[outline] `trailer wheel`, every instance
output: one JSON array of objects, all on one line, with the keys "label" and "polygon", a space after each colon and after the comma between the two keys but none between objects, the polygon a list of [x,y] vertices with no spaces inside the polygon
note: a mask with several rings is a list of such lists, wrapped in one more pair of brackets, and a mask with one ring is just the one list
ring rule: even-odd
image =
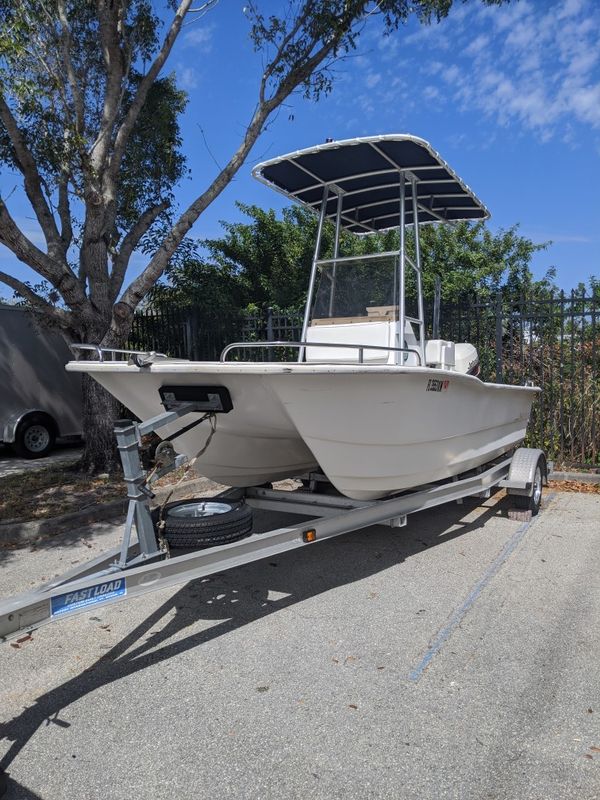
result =
[{"label": "trailer wheel", "polygon": [[[252,527],[252,510],[245,502],[230,502],[216,498],[198,498],[167,504],[161,516],[165,524],[164,537],[172,548],[205,548],[237,541],[250,535]],[[160,518],[160,509],[154,509],[151,514],[156,527]]]},{"label": "trailer wheel", "polygon": [[539,460],[535,470],[531,496],[521,495],[513,495],[512,498],[517,508],[531,511],[534,517],[539,511],[541,503],[543,482],[544,477],[540,461]]},{"label": "trailer wheel", "polygon": [[48,455],[53,449],[56,439],[55,427],[51,417],[44,414],[31,414],[20,423],[17,429],[13,446],[15,451],[20,457],[30,459],[42,458]]}]

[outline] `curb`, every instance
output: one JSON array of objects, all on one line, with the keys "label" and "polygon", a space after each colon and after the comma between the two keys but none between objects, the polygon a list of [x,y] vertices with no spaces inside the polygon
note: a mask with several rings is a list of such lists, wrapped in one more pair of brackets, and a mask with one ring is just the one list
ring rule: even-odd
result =
[{"label": "curb", "polygon": [[[0,523],[0,544],[8,544],[17,545],[31,542],[43,536],[54,536],[64,531],[67,527],[111,520],[120,516],[124,517],[127,511],[128,501],[124,498],[94,506],[55,517],[44,519],[20,522],[12,521]],[[206,478],[198,478],[193,480],[182,483],[174,489],[170,500],[187,499],[189,495],[214,490],[218,485]],[[153,504],[162,504],[169,494],[171,487],[162,487],[157,489]]]},{"label": "curb", "polygon": [[581,483],[600,484],[600,473],[567,472],[559,471],[553,471],[548,474],[548,480],[565,481],[576,481]]}]

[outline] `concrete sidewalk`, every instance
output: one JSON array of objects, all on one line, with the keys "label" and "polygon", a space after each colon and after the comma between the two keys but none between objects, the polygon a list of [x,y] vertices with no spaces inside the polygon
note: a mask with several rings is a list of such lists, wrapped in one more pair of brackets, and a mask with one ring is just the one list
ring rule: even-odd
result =
[{"label": "concrete sidewalk", "polygon": [[81,457],[82,451],[82,445],[78,443],[70,443],[66,444],[58,444],[55,449],[49,456],[39,459],[24,459],[17,457],[13,451],[8,447],[0,444],[0,478],[18,474],[23,474],[53,466],[68,464],[73,463]]},{"label": "concrete sidewalk", "polygon": [[[16,647],[0,645],[0,755],[11,776],[7,798],[118,799],[159,796],[205,800],[415,799],[508,800],[596,800],[600,795],[600,495],[556,494],[531,524],[507,520],[508,503],[497,495],[480,506],[474,499],[414,515],[405,529],[375,527],[185,585],[47,626]],[[90,538],[75,532],[37,544],[35,550],[0,550],[0,578],[3,596],[29,588],[117,543],[119,529],[97,524]],[[273,514],[258,519],[264,528],[282,521]]]}]

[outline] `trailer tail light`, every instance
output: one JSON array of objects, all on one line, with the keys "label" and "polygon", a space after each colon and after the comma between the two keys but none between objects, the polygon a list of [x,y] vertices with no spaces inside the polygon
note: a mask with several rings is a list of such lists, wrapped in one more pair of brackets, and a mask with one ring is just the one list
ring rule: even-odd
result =
[{"label": "trailer tail light", "polygon": [[302,535],[303,541],[306,543],[310,543],[316,541],[317,535],[315,529],[309,529],[304,531]]}]

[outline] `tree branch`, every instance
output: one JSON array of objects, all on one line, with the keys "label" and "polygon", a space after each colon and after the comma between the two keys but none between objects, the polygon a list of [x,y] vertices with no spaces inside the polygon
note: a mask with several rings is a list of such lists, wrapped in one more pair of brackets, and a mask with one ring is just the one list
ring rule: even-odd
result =
[{"label": "tree branch", "polygon": [[65,263],[57,263],[48,255],[35,246],[21,231],[10,214],[4,202],[0,198],[0,243],[5,245],[18,259],[36,271],[43,278],[49,281],[60,293],[67,304],[75,311],[83,314],[90,310],[90,304],[76,278],[74,274]]},{"label": "tree branch", "polygon": [[204,193],[196,199],[180,217],[165,238],[157,251],[141,274],[131,282],[114,307],[112,329],[118,336],[122,326],[127,324],[140,302],[164,271],[171,257],[196,220],[205,209],[225,188],[239,169],[259,135],[268,115],[265,107],[259,105],[248,128],[243,142],[226,165]]},{"label": "tree branch", "polygon": [[61,270],[51,257],[35,246],[21,231],[10,214],[4,202],[0,198],[0,242],[10,249],[19,260],[31,267],[44,278],[54,283],[59,278]]},{"label": "tree branch", "polygon": [[123,239],[118,253],[113,261],[113,267],[110,279],[110,295],[113,303],[121,289],[130,258],[140,241],[161,213],[169,207],[169,202],[165,200],[151,207],[144,212]]},{"label": "tree branch", "polygon": [[313,5],[313,0],[306,0],[304,5],[291,29],[282,40],[274,56],[265,69],[262,77],[260,89],[260,102],[264,102],[264,94],[267,83],[277,65],[281,60],[287,47],[296,35],[306,20],[309,13]]},{"label": "tree branch", "polygon": [[58,187],[58,212],[61,223],[61,241],[63,245],[63,249],[65,256],[72,242],[73,236],[73,231],[72,227],[70,206],[68,192],[68,187],[69,181],[67,173],[63,171],[60,177]]},{"label": "tree branch", "polygon": [[[352,23],[353,16],[348,14],[346,19],[342,21],[335,35],[310,57],[297,63],[281,80],[274,94],[268,99],[260,100],[247,130],[243,141],[228,163],[220,172],[207,189],[183,212],[141,274],[132,281],[114,307],[111,328],[114,334],[118,336],[129,323],[132,315],[143,298],[165,270],[169,260],[185,236],[202,213],[225,188],[242,165],[261,132],[270,114],[302,83],[319,67],[331,52],[335,50]],[[309,54],[317,42],[311,42]],[[281,57],[278,51],[275,58]]]},{"label": "tree branch", "polygon": [[17,165],[24,177],[24,185],[27,196],[32,206],[44,234],[50,256],[60,256],[60,236],[52,213],[42,191],[41,180],[35,161],[27,145],[12,113],[2,94],[0,94],[0,117],[8,133],[16,158]]},{"label": "tree branch", "polygon": [[90,160],[94,170],[98,173],[104,165],[111,145],[113,127],[117,118],[121,96],[122,81],[124,73],[124,59],[120,44],[119,29],[120,14],[122,7],[119,2],[107,2],[107,0],[98,0],[98,12],[101,42],[106,70],[106,85],[100,127],[97,137],[90,151]]},{"label": "tree branch", "polygon": [[84,132],[84,107],[83,98],[73,64],[71,57],[72,38],[65,7],[64,0],[57,0],[57,10],[62,32],[61,37],[62,53],[69,83],[73,97],[76,121],[76,129],[79,136],[83,136]]},{"label": "tree branch", "polygon": [[146,99],[149,91],[166,61],[179,34],[185,17],[188,12],[193,0],[181,0],[181,1],[158,53],[149,70],[140,82],[134,98],[117,132],[109,170],[113,180],[118,173],[128,139]]},{"label": "tree branch", "polygon": [[71,319],[69,313],[61,309],[56,308],[38,295],[28,286],[24,283],[13,277],[1,271],[0,272],[0,282],[6,284],[25,299],[37,310],[42,312],[55,322],[60,325],[61,328],[66,329],[71,325]]}]

